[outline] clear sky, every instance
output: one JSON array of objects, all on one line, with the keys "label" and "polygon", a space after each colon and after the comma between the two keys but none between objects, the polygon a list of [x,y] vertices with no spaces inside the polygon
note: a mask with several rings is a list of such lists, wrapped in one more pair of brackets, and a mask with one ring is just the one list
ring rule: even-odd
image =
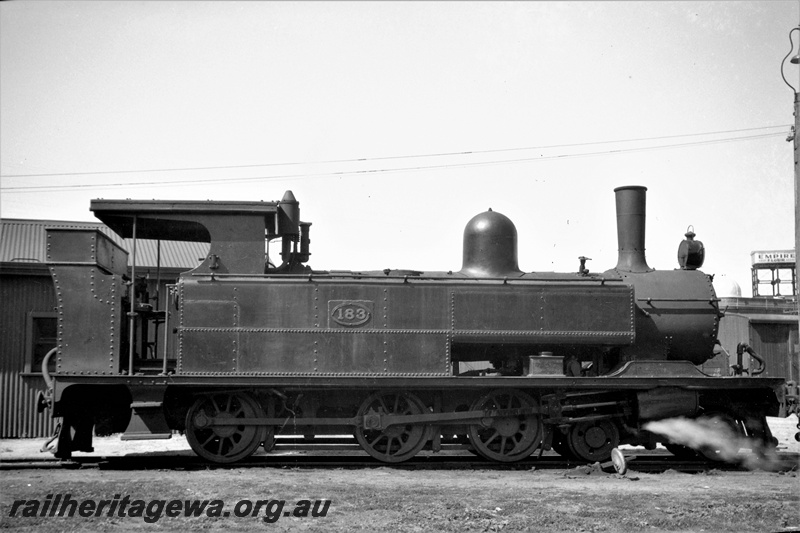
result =
[{"label": "clear sky", "polygon": [[[647,258],[652,268],[675,269],[677,247],[690,223],[708,250],[703,271],[736,280],[749,296],[750,251],[794,248],[793,161],[788,135],[792,124],[792,92],[781,79],[781,61],[790,49],[788,33],[800,20],[800,1],[716,2],[0,2],[0,217],[91,220],[91,198],[277,200],[291,188],[312,228],[312,268],[460,270],[462,231],[469,218],[490,207],[510,217],[518,228],[520,267],[527,271],[574,271],[580,255],[591,257],[590,269],[600,272],[617,264],[613,187],[634,184],[648,186]],[[800,86],[798,67],[787,63],[786,78]]]}]

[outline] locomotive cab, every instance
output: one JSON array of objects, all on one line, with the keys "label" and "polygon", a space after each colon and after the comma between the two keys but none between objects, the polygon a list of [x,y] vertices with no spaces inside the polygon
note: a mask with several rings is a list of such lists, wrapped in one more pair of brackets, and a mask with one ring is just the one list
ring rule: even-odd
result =
[{"label": "locomotive cab", "polygon": [[236,274],[264,274],[265,268],[265,240],[281,239],[282,264],[279,269],[290,271],[308,260],[310,253],[308,248],[310,223],[300,222],[299,205],[291,191],[287,191],[280,202],[161,201],[115,200],[93,200],[90,207],[97,217],[123,238],[201,242],[208,242],[211,246],[208,255],[192,272],[197,273]]},{"label": "locomotive cab", "polygon": [[[305,271],[303,264],[309,257],[309,224],[299,220],[299,204],[289,190],[279,202],[209,202],[114,200],[93,200],[90,206],[95,215],[122,238],[131,239],[130,253],[123,249],[110,238],[98,230],[70,230],[55,228],[48,230],[48,260],[60,301],[59,347],[55,368],[59,372],[84,372],[107,375],[168,372],[175,369],[175,338],[170,334],[168,305],[154,305],[150,302],[165,302],[167,298],[150,298],[145,280],[138,275],[137,253],[146,240],[159,242],[163,240],[210,243],[209,252],[193,270],[181,275],[188,278],[204,274],[227,275],[259,275],[268,270],[279,273],[296,273]],[[265,242],[280,239],[282,263],[277,267],[266,265]],[[163,357],[163,365],[155,360]]]}]

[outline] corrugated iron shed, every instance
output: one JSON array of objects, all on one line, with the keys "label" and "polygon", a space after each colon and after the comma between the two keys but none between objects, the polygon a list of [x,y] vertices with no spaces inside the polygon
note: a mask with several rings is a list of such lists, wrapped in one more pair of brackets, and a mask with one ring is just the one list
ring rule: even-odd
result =
[{"label": "corrugated iron shed", "polygon": [[27,345],[29,341],[28,325],[30,313],[51,313],[56,303],[53,286],[46,269],[42,268],[42,274],[36,275],[4,276],[0,278],[0,350],[0,438],[17,437],[43,437],[52,434],[54,427],[53,421],[49,414],[37,414],[36,399],[38,392],[45,388],[41,375],[24,374],[28,354]]},{"label": "corrugated iron shed", "polygon": [[[0,263],[10,262],[17,263],[46,263],[46,228],[51,227],[75,229],[98,229],[129,252],[129,267],[132,263],[132,239],[123,239],[102,223],[17,219],[3,219],[0,223]],[[208,252],[209,244],[205,243],[174,241],[160,241],[160,263],[162,268],[171,269],[187,270],[195,267]],[[137,243],[137,267],[155,268],[158,263],[158,241],[139,239]]]}]

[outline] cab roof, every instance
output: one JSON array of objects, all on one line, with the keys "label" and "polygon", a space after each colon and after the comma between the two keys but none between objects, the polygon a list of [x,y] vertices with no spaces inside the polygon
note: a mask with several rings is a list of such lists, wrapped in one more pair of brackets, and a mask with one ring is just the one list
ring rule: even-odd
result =
[{"label": "cab roof", "polygon": [[268,235],[277,236],[295,224],[285,224],[287,216],[291,222],[296,222],[298,204],[291,191],[287,191],[281,201],[189,201],[167,200],[108,200],[102,199],[92,200],[90,206],[96,217],[123,238],[133,238],[134,220],[136,220],[136,238],[199,242],[211,242],[210,226],[239,224],[246,218],[251,225],[255,219],[263,219],[263,228]]}]

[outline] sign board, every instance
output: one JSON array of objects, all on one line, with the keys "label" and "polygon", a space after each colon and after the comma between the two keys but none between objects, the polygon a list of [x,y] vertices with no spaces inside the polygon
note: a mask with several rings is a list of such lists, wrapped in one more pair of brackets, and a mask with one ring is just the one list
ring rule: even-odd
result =
[{"label": "sign board", "polygon": [[751,252],[751,260],[753,266],[762,265],[784,265],[787,267],[794,267],[796,260],[796,254],[794,250],[776,250],[772,251],[755,251]]}]

